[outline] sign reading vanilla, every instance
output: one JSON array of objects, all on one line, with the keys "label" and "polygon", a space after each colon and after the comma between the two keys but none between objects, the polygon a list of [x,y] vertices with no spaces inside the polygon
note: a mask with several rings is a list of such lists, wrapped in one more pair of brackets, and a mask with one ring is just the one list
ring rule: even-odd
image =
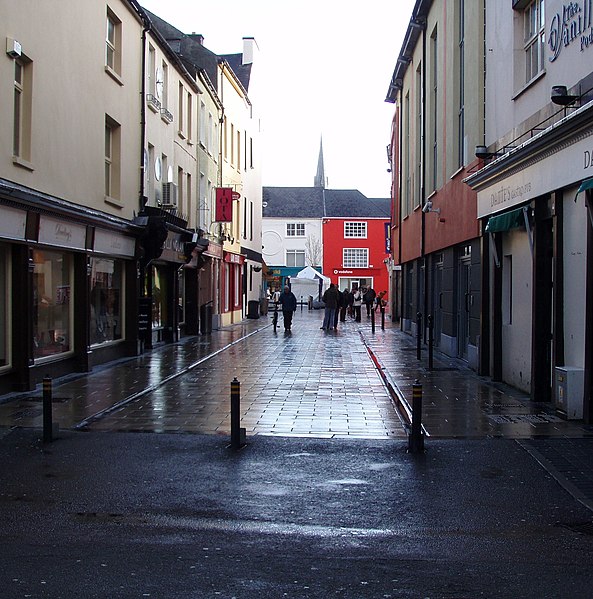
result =
[{"label": "sign reading vanilla", "polygon": [[548,43],[551,53],[549,60],[552,62],[556,60],[564,47],[568,47],[575,44],[579,44],[581,52],[593,45],[593,0],[583,0],[581,3],[574,1],[563,4],[561,12],[556,13],[551,19],[548,39]]}]

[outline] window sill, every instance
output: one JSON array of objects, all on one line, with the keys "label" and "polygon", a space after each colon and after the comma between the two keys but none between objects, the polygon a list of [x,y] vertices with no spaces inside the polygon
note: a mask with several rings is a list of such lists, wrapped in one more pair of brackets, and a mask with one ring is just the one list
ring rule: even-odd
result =
[{"label": "window sill", "polygon": [[13,164],[29,171],[34,171],[35,169],[34,165],[30,162],[25,160],[22,158],[18,156],[13,156],[12,159]]},{"label": "window sill", "polygon": [[124,208],[124,205],[122,201],[118,199],[114,198],[110,196],[104,196],[104,199],[105,203],[109,204],[118,208]]},{"label": "window sill", "polygon": [[115,81],[121,86],[125,85],[122,79],[118,73],[113,70],[113,69],[106,65],[105,68],[105,72]]},{"label": "window sill", "polygon": [[183,131],[179,130],[177,132],[178,137],[183,140],[187,139]]},{"label": "window sill", "polygon": [[517,99],[526,91],[530,88],[537,82],[546,75],[545,68],[529,81],[523,85],[523,87],[518,90],[511,98],[513,101]]}]

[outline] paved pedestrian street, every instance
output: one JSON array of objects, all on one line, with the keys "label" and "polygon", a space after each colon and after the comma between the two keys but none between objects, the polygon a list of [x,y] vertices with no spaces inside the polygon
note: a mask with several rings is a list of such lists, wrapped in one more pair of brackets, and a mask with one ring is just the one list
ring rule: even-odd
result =
[{"label": "paved pedestrian street", "polygon": [[[230,385],[235,376],[240,384],[240,416],[247,435],[271,435],[328,438],[346,437],[376,439],[407,438],[403,422],[408,420],[414,382],[422,384],[424,430],[428,436],[442,438],[471,438],[502,437],[520,439],[543,437],[577,438],[591,436],[591,427],[558,417],[553,405],[533,402],[524,393],[475,375],[464,363],[435,352],[433,368],[428,368],[426,345],[421,346],[421,359],[417,358],[416,340],[387,319],[383,329],[378,317],[373,331],[370,320],[364,317],[360,324],[349,319],[330,332],[319,329],[324,312],[298,308],[291,333],[284,331],[281,317],[277,331],[273,330],[270,315],[238,323],[206,335],[191,337],[140,356],[95,369],[93,373],[55,382],[53,392],[53,419],[63,429],[142,432],[178,432],[221,435],[230,435]],[[0,402],[0,426],[42,428],[41,389]]]},{"label": "paved pedestrian street", "polygon": [[326,332],[318,328],[319,312],[297,311],[293,331],[289,334],[284,332],[281,321],[276,334],[269,326],[237,343],[121,409],[89,425],[92,430],[105,430],[208,433],[230,435],[230,383],[236,377],[240,384],[241,410],[241,424],[248,434],[265,434],[291,436],[387,438],[406,435],[391,398],[361,340],[357,323],[347,322],[337,331]]}]

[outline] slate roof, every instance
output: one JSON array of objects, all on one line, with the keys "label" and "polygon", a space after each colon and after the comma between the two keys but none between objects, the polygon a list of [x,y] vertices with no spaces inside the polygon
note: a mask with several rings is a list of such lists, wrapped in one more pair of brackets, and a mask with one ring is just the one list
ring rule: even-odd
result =
[{"label": "slate roof", "polygon": [[368,198],[358,190],[342,190],[324,189],[316,187],[263,187],[263,218],[322,218],[326,217],[341,218],[380,218],[389,219],[391,211],[391,200],[387,198]]},{"label": "slate roof", "polygon": [[243,55],[241,54],[220,55],[221,57],[227,61],[232,70],[243,86],[245,90],[249,91],[249,85],[252,66],[252,63],[242,65]]},{"label": "slate roof", "polygon": [[155,28],[167,42],[176,53],[190,73],[194,76],[196,75],[196,69],[204,69],[217,92],[218,79],[217,74],[217,68],[219,57],[200,43],[194,36],[185,34],[153,13],[143,8]]}]

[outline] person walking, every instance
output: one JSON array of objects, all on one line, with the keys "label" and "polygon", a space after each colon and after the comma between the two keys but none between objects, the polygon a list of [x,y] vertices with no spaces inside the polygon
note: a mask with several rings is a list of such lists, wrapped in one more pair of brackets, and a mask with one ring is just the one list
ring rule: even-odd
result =
[{"label": "person walking", "polygon": [[364,292],[363,299],[365,306],[366,306],[367,318],[370,318],[376,296],[376,292],[373,288],[369,286]]},{"label": "person walking", "polygon": [[336,289],[338,294],[338,303],[337,308],[336,308],[334,317],[333,326],[334,330],[337,330],[339,316],[341,308],[343,304],[344,299],[343,294],[336,285]]},{"label": "person walking", "polygon": [[334,283],[331,283],[329,288],[324,293],[322,299],[325,305],[325,310],[323,324],[320,329],[329,330],[333,327],[334,328],[335,313],[339,305],[339,293],[337,288]]},{"label": "person walking", "polygon": [[354,317],[356,322],[361,322],[362,293],[359,288],[355,288],[353,295],[353,305]]},{"label": "person walking", "polygon": [[278,300],[282,307],[285,332],[291,332],[291,328],[293,315],[297,308],[297,300],[295,295],[291,291],[288,285],[284,287],[284,292],[280,295]]},{"label": "person walking", "polygon": [[342,301],[340,307],[339,313],[341,322],[346,322],[346,316],[350,300],[350,296],[349,289],[345,288],[342,293]]}]

